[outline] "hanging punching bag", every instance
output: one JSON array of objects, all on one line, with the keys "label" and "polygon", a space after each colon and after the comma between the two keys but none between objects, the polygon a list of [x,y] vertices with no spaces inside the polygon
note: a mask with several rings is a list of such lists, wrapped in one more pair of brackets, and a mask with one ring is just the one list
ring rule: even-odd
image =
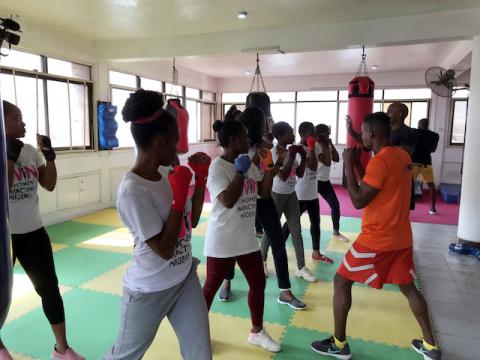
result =
[{"label": "hanging punching bag", "polygon": [[[373,111],[374,93],[374,88],[375,86],[373,80],[366,76],[357,76],[349,82],[348,91],[348,114],[352,120],[353,124],[353,128],[357,133],[361,133],[361,127],[365,116]],[[365,168],[371,156],[371,151],[363,151],[362,149],[361,161]],[[359,144],[347,133],[347,148],[355,147],[359,146],[364,147]]]},{"label": "hanging punching bag", "polygon": [[177,145],[177,149],[178,153],[187,153],[189,149],[188,134],[188,129],[189,115],[187,111],[181,104],[179,99],[169,99],[167,102],[166,110],[174,116],[177,121],[179,129],[179,141]]},{"label": "hanging punching bag", "polygon": [[257,107],[263,110],[269,129],[270,131],[273,124],[273,120],[270,107],[270,98],[266,92],[262,92],[256,91],[258,92],[251,92],[247,95],[246,102],[246,108],[253,107]]},{"label": "hanging punching bag", "polygon": [[3,325],[8,313],[11,299],[12,285],[13,281],[12,264],[10,249],[10,239],[7,220],[8,216],[8,192],[9,194],[7,179],[8,179],[6,155],[5,151],[6,147],[5,140],[3,112],[3,103],[0,96],[0,330]]}]

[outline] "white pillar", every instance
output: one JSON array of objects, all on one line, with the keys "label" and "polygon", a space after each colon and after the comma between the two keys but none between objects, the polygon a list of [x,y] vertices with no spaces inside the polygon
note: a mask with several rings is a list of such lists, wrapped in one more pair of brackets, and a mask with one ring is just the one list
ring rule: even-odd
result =
[{"label": "white pillar", "polygon": [[472,242],[480,243],[480,142],[478,138],[480,134],[480,35],[474,38],[473,43],[473,47],[470,82],[470,91],[467,122],[467,128],[465,142],[465,147],[460,208],[459,218],[458,233],[459,239]]}]

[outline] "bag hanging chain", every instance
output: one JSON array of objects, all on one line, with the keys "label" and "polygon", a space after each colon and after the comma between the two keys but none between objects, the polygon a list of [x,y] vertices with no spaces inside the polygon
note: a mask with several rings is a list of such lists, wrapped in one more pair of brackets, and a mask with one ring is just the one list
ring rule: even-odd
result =
[{"label": "bag hanging chain", "polygon": [[249,93],[251,93],[255,83],[255,79],[257,82],[257,92],[261,91],[260,90],[260,80],[265,94],[267,92],[265,87],[259,64],[259,56],[257,52],[256,64],[256,67]]},{"label": "bag hanging chain", "polygon": [[368,67],[366,61],[365,46],[362,46],[362,59],[356,73],[356,77],[363,76],[369,77],[368,76]]}]

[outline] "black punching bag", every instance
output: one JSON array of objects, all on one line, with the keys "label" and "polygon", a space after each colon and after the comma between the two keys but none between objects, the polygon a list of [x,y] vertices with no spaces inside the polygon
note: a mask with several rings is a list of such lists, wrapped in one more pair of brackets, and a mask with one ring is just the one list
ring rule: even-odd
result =
[{"label": "black punching bag", "polygon": [[246,108],[253,107],[257,107],[263,110],[266,119],[268,124],[269,132],[274,123],[270,107],[270,98],[266,92],[251,92],[247,95],[246,102]]}]

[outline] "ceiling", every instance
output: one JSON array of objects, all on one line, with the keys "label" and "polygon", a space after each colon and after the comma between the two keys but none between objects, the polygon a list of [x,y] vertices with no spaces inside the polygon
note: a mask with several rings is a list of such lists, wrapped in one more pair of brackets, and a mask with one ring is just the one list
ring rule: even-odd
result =
[{"label": "ceiling", "polygon": [[[266,76],[294,76],[355,73],[360,63],[362,50],[358,48],[341,50],[297,53],[259,55],[262,74]],[[375,47],[366,49],[368,66],[379,65],[377,70],[369,70],[373,72],[422,71],[431,66],[442,66],[445,59],[461,45],[470,46],[471,41],[460,41],[444,42],[397,46]],[[218,56],[177,58],[176,63],[178,67],[186,68],[215,77],[221,78],[252,77],[255,70],[255,54],[243,54],[236,56]],[[151,62],[160,66],[171,66],[171,59],[166,59]],[[470,56],[463,61],[463,69],[456,67],[459,71],[469,69]],[[249,71],[249,76],[245,73]]]},{"label": "ceiling", "polygon": [[[285,27],[299,25],[337,23],[403,16],[449,10],[474,8],[480,6],[480,2],[476,0],[361,0],[206,0],[29,0],[2,0],[0,7],[0,16],[17,15],[42,23],[65,29],[92,40],[116,39],[184,34],[223,32],[235,30],[272,27]],[[249,11],[249,17],[240,21],[236,16],[239,10]]]}]

